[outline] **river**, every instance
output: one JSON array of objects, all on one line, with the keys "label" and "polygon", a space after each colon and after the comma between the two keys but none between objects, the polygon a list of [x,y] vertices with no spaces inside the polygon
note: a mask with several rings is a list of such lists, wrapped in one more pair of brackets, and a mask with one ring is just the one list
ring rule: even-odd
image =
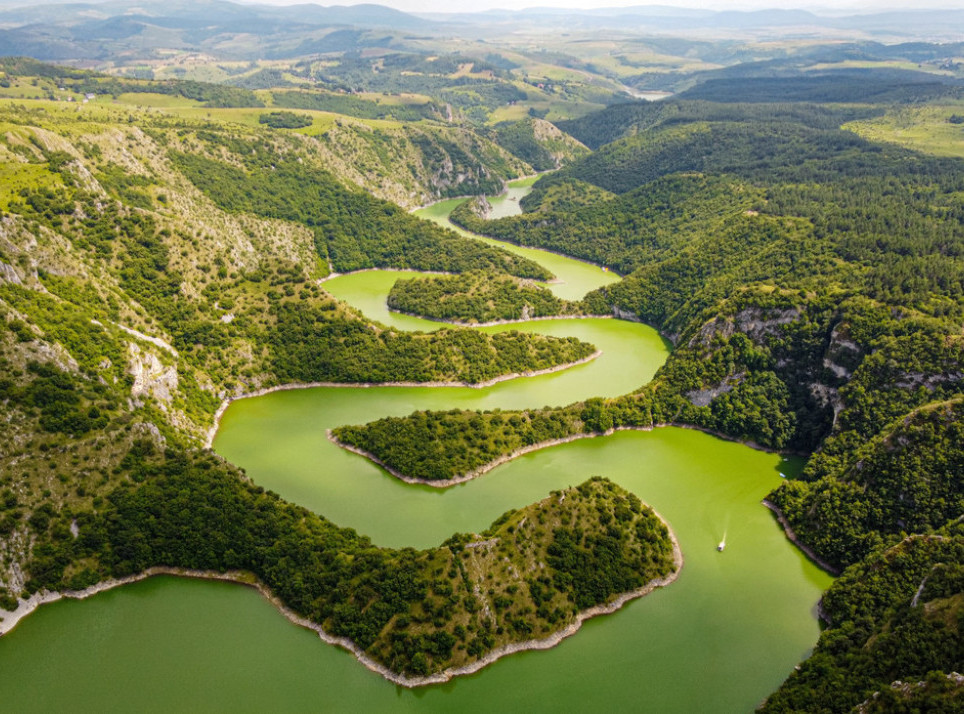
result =
[{"label": "river", "polygon": [[[579,441],[529,454],[471,482],[445,490],[403,484],[360,457],[334,447],[323,436],[327,427],[424,409],[540,406],[624,393],[648,381],[668,354],[668,346],[650,327],[613,319],[545,321],[486,330],[519,328],[547,334],[575,335],[604,350],[596,361],[561,373],[501,383],[489,388],[325,388],[282,392],[236,402],[227,410],[214,449],[241,466],[258,483],[389,546],[432,547],[456,531],[480,531],[505,510],[534,502],[552,491],[600,474],[615,480],[653,506],[672,524],[687,560],[678,582],[592,622],[553,650],[510,655],[475,675],[412,691],[396,687],[362,667],[351,655],[320,642],[315,634],[291,625],[253,590],[229,584],[160,577],[104,593],[81,602],[65,601],[41,608],[0,641],[0,701],[4,710],[383,711],[571,711],[736,712],[752,710],[807,654],[819,635],[813,607],[830,580],[789,543],[761,500],[796,463],[691,430],[668,428]],[[386,312],[383,300],[397,274],[377,270],[328,280],[324,287],[378,319],[402,329],[436,329],[438,324]],[[551,286],[558,294],[572,298],[615,278],[585,263],[537,251],[513,249],[538,258],[565,281]],[[444,220],[451,202],[424,210],[435,220]],[[725,532],[728,548],[720,554],[715,547]]]}]

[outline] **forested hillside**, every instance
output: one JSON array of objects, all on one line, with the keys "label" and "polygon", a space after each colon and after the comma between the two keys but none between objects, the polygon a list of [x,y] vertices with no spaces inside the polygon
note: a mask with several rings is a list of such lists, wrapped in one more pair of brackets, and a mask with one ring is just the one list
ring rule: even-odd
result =
[{"label": "forested hillside", "polygon": [[[894,559],[908,533],[912,542],[943,542],[939,530],[962,514],[960,395],[964,388],[964,162],[867,141],[836,127],[848,117],[882,111],[876,105],[842,109],[801,103],[734,105],[679,100],[661,104],[616,107],[564,127],[590,146],[601,146],[594,154],[538,181],[519,216],[486,221],[466,203],[452,217],[468,229],[523,245],[545,247],[615,267],[626,279],[586,297],[588,310],[636,317],[659,327],[677,347],[652,384],[622,398],[582,402],[565,408],[479,414],[431,413],[340,430],[338,436],[363,448],[402,473],[440,479],[484,471],[487,463],[542,441],[666,423],[686,424],[772,448],[813,454],[800,481],[789,481],[771,495],[799,539],[834,568],[868,568],[875,558]],[[772,711],[825,710],[817,699],[807,703],[808,692],[847,690],[829,709],[846,711],[897,679],[924,681],[931,670],[950,672],[960,669],[956,605],[921,607],[922,622],[889,621],[898,602],[874,595],[867,603],[877,624],[866,626],[855,612],[829,614],[837,628],[859,620],[868,647],[884,646],[872,633],[895,629],[893,648],[905,648],[908,657],[844,653],[828,630],[815,657],[767,706]],[[432,431],[460,460],[430,459],[385,436]],[[932,600],[959,597],[960,585],[953,577]],[[959,553],[947,551],[936,568],[960,569]],[[592,202],[565,200],[592,185]],[[863,669],[862,660],[887,663],[884,669]],[[824,656],[834,657],[833,671],[822,664]],[[933,683],[935,698],[950,696]],[[928,649],[930,660],[909,654]]]},{"label": "forested hillside", "polygon": [[[314,139],[305,140],[326,169],[376,195],[409,209],[445,197],[480,193],[499,194],[507,181],[536,171],[528,160],[553,168],[587,152],[583,146],[547,122],[531,119],[503,122],[498,131],[476,129],[450,116],[444,108],[423,95],[367,99],[341,92],[297,89],[276,89],[270,82],[261,90],[183,79],[150,80],[110,76],[41,63],[28,58],[0,58],[0,98],[45,100],[52,109],[57,101],[80,105],[86,101],[94,117],[102,116],[101,107],[128,108],[134,112],[118,119],[130,122],[145,109],[194,120],[213,118],[218,123],[238,123],[251,126],[279,112],[267,108],[298,109],[299,125],[274,127]],[[284,83],[279,72],[274,70],[273,81]]]},{"label": "forested hillside", "polygon": [[[542,278],[551,277],[540,266],[417,219],[395,205],[365,193],[338,174],[315,139],[279,130],[115,108],[80,111],[50,102],[32,105],[7,102],[0,106],[0,368],[0,609],[15,609],[18,599],[47,588],[84,588],[108,576],[174,561],[153,534],[144,544],[161,548],[152,555],[135,547],[132,532],[104,533],[124,499],[144,497],[138,485],[155,475],[154,488],[173,488],[167,477],[196,482],[198,508],[216,508],[211,494],[249,489],[234,470],[197,453],[220,403],[231,396],[292,382],[481,382],[505,375],[565,365],[593,354],[593,346],[579,341],[510,332],[491,335],[455,328],[426,333],[399,332],[374,323],[324,292],[324,280],[332,269],[344,271],[375,266],[452,271],[479,269]],[[204,568],[246,568],[209,549],[199,553]],[[156,527],[178,533],[190,524],[175,524],[163,508],[154,512]],[[229,511],[214,528],[238,528]]]},{"label": "forested hillside", "polygon": [[525,320],[541,317],[586,314],[581,304],[560,299],[543,286],[508,275],[482,271],[469,271],[460,275],[398,280],[392,288],[387,299],[388,306],[393,310],[456,323],[482,323]]},{"label": "forested hillside", "polygon": [[589,153],[584,146],[549,122],[534,117],[525,120],[514,122],[506,122],[497,128],[495,139],[498,144],[516,156],[525,161],[537,171],[546,171],[556,169],[573,160]]},{"label": "forested hillside", "polygon": [[[496,460],[557,440],[672,424],[690,426],[765,448],[809,456],[804,472],[768,495],[795,539],[841,576],[823,600],[826,629],[812,657],[764,704],[767,711],[851,711],[959,703],[963,485],[964,481],[964,161],[862,138],[840,126],[895,116],[895,107],[957,106],[960,89],[916,72],[847,73],[843,91],[823,74],[755,77],[765,66],[723,71],[682,97],[658,103],[626,103],[553,126],[540,118],[572,97],[524,108],[531,96],[578,95],[571,81],[535,82],[505,59],[389,52],[302,63],[295,75],[253,66],[230,84],[112,77],[14,59],[0,65],[0,611],[46,589],[80,588],[156,566],[245,573],[265,584],[288,608],[352,643],[390,671],[416,677],[479,661],[495,648],[560,632],[584,610],[674,572],[672,539],[662,522],[633,495],[599,479],[506,515],[480,536],[458,535],[433,550],[387,550],[249,483],[241,472],[199,448],[223,399],[292,382],[483,382],[503,375],[569,364],[595,352],[586,342],[511,332],[491,335],[459,328],[412,334],[376,324],[324,291],[331,273],[382,267],[453,273],[396,285],[391,307],[442,319],[484,322],[556,314],[605,314],[652,323],[676,348],[651,383],[620,397],[523,410],[421,412],[334,429],[333,436],[406,476],[438,483],[481,474]],[[483,200],[463,203],[451,218],[469,230],[607,265],[625,278],[569,304],[531,282],[553,277],[529,260],[419,220],[402,209],[444,196],[499,193],[509,178],[558,167],[538,181],[518,217],[486,220]],[[611,90],[581,84],[579,104],[608,102]],[[747,79],[742,104],[723,102],[735,79]]]},{"label": "forested hillside", "polygon": [[540,266],[510,254],[468,240],[457,240],[436,225],[413,217],[390,203],[373,198],[367,193],[348,189],[323,169],[304,165],[305,150],[291,156],[284,155],[294,147],[251,142],[249,138],[230,134],[205,133],[201,141],[206,153],[225,149],[233,159],[242,162],[241,168],[197,154],[174,150],[171,155],[176,166],[220,208],[235,213],[249,213],[263,217],[292,221],[309,227],[315,235],[315,244],[321,258],[329,263],[334,271],[343,272],[375,267],[415,268],[423,270],[453,272],[484,268],[506,271],[525,277],[547,279],[550,275]]},{"label": "forested hillside", "polygon": [[964,666],[961,609],[964,598],[964,535],[958,519],[933,534],[908,536],[890,548],[882,549],[850,569],[831,587],[822,600],[822,615],[829,625],[822,635],[813,654],[761,708],[762,712],[794,712],[801,711],[850,712],[863,703],[867,705],[856,711],[960,711],[961,699],[960,669]]}]

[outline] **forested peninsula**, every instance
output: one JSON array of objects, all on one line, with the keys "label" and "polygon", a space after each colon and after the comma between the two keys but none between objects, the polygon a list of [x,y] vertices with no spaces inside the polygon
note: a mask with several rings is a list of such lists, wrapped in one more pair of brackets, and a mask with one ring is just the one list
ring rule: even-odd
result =
[{"label": "forested peninsula", "polygon": [[[352,651],[369,667],[405,687],[446,680],[454,674],[472,672],[508,653],[549,646],[577,630],[583,620],[671,582],[683,564],[679,548],[664,522],[634,496],[605,479],[593,479],[518,511],[507,512],[482,534],[455,534],[438,548],[427,550],[379,548],[350,529],[343,529],[248,482],[237,470],[211,455],[160,453],[145,439],[136,442],[125,458],[132,480],[110,492],[97,512],[72,514],[36,512],[31,525],[39,534],[68,532],[39,550],[31,565],[31,591],[81,590],[111,578],[122,579],[152,569],[198,573],[236,573],[240,582],[258,582],[291,615]],[[70,539],[70,515],[80,536]]]},{"label": "forested peninsula", "polygon": [[400,312],[458,324],[498,324],[504,322],[525,321],[534,318],[564,316],[581,316],[587,314],[579,303],[560,299],[545,287],[533,282],[510,275],[480,271],[468,271],[458,275],[408,279],[402,278],[395,283],[387,298],[389,308]]}]

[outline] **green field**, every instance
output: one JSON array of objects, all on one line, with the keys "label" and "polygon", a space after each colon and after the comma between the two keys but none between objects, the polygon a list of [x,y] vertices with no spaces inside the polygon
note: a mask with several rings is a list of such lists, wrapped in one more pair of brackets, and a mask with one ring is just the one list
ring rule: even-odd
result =
[{"label": "green field", "polygon": [[964,125],[951,123],[948,119],[953,115],[964,115],[964,101],[951,104],[914,107],[901,107],[878,118],[846,123],[843,128],[848,129],[869,140],[890,142],[912,149],[940,156],[964,157]]}]

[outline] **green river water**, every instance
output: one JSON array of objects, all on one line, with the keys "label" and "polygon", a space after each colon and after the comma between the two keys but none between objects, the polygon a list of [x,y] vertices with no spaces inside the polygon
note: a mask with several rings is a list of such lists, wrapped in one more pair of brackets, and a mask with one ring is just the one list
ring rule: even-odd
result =
[{"label": "green river water", "polygon": [[[351,655],[320,642],[315,634],[292,625],[250,588],[163,576],[81,600],[46,605],[0,640],[0,711],[116,710],[195,711],[553,711],[741,712],[751,710],[805,657],[819,634],[813,607],[830,581],[792,546],[759,500],[798,464],[691,430],[668,428],[582,440],[527,455],[466,484],[443,490],[402,484],[362,458],[336,448],[324,439],[325,428],[423,409],[542,406],[628,392],[649,380],[668,354],[666,343],[650,327],[612,319],[545,321],[499,328],[577,336],[598,346],[604,354],[593,362],[556,374],[510,381],[487,388],[327,388],[281,392],[235,402],[226,413],[214,446],[218,452],[243,467],[255,481],[385,545],[425,547],[438,544],[454,532],[481,530],[507,509],[524,505],[596,474],[606,475],[639,495],[671,522],[687,559],[678,582],[590,623],[553,650],[512,655],[469,677],[413,691],[397,687],[362,667]],[[403,329],[435,329],[437,324],[386,312],[383,299],[398,273],[374,271],[331,279],[324,287],[375,318]],[[574,297],[615,278],[587,264],[551,254],[512,248],[537,258],[565,281],[551,286],[561,296]],[[448,202],[422,211],[440,222],[453,205]],[[728,548],[720,554],[715,547],[725,533]]]}]

